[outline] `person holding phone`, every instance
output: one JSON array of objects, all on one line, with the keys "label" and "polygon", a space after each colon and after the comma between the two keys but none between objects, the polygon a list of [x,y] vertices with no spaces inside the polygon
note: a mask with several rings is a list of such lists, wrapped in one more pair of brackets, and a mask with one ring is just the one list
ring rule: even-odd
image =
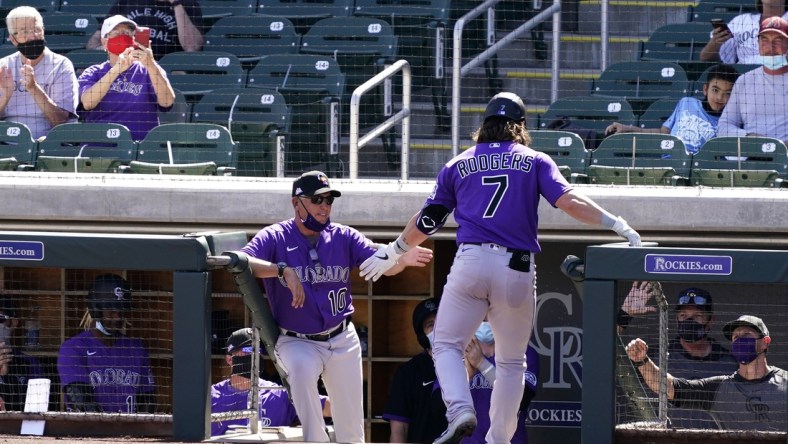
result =
[{"label": "person holding phone", "polygon": [[699,55],[701,61],[720,62],[731,64],[760,64],[760,59],[758,42],[759,28],[762,17],[781,16],[788,21],[788,10],[786,10],[786,0],[756,0],[756,7],[759,13],[744,13],[735,17],[727,24],[721,19],[716,19],[711,21],[713,28],[710,39]]},{"label": "person holding phone", "polygon": [[[102,46],[108,54],[108,61],[87,68],[78,79],[80,100],[83,111],[81,115],[84,122],[107,122],[123,124],[129,128],[135,140],[142,140],[151,129],[159,125],[158,111],[170,109],[174,102],[174,92],[165,72],[155,60],[148,40],[146,45],[136,38],[140,30],[136,23],[121,15],[116,15],[104,20],[101,31]],[[143,31],[139,36],[147,35]]]}]

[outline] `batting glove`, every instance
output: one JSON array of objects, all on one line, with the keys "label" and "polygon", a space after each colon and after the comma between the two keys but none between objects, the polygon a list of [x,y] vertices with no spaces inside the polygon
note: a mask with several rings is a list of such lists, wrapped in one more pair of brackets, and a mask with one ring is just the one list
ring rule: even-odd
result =
[{"label": "batting glove", "polygon": [[361,264],[360,271],[360,275],[366,280],[371,280],[375,282],[388,270],[395,265],[397,261],[403,253],[397,252],[396,241],[392,241],[388,245],[379,248],[376,252]]},{"label": "batting glove", "polygon": [[614,231],[619,235],[627,239],[631,247],[641,247],[641,239],[639,234],[635,230],[631,228],[628,224],[621,216],[616,218],[614,225],[613,223],[612,230]]}]

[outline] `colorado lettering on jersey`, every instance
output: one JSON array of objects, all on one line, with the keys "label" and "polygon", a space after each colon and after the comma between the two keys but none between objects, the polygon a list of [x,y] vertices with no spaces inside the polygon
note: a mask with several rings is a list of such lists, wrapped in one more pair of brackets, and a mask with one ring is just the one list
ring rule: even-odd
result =
[{"label": "colorado lettering on jersey", "polygon": [[320,266],[312,267],[298,267],[293,267],[293,268],[301,282],[309,282],[313,284],[324,282],[348,282],[350,278],[350,267],[334,266],[330,266],[324,267]]},{"label": "colorado lettering on jersey", "polygon": [[110,90],[122,93],[127,92],[131,94],[136,96],[140,94],[143,85],[118,79],[110,86]]},{"label": "colorado lettering on jersey", "polygon": [[[480,172],[500,170],[520,170],[527,173],[531,171],[533,164],[533,156],[527,155],[517,152],[507,152],[503,153],[478,154],[474,157],[460,160],[454,165],[458,173],[463,179],[469,175]],[[490,144],[491,147],[496,144]]]},{"label": "colorado lettering on jersey", "polygon": [[92,387],[107,386],[136,386],[140,384],[140,374],[136,372],[113,368],[106,368],[102,370],[95,370],[90,372],[89,377]]},{"label": "colorado lettering on jersey", "polygon": [[492,385],[482,374],[477,372],[473,377],[470,383],[470,390],[479,389],[492,389]]}]

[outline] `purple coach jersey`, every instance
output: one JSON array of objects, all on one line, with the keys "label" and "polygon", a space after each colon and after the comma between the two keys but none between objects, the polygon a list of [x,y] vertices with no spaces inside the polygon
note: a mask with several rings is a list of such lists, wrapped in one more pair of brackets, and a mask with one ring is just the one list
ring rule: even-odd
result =
[{"label": "purple coach jersey", "polygon": [[315,334],[334,328],[354,311],[350,291],[350,273],[377,250],[365,236],[351,227],[333,223],[320,232],[314,250],[314,254],[310,254],[313,249],[308,239],[299,232],[294,220],[290,219],[264,228],[241,250],[248,255],[274,263],[286,262],[299,277],[305,292],[304,306],[297,309],[291,308],[292,294],[276,277],[262,280],[275,318],[281,328],[304,334]]},{"label": "purple coach jersey", "polygon": [[458,224],[457,243],[471,242],[476,243],[493,242],[509,248],[541,252],[537,237],[538,216],[537,211],[541,195],[553,206],[560,197],[571,189],[554,162],[548,155],[511,141],[480,143],[450,160],[442,169],[438,175],[434,190],[424,205],[438,204],[454,211],[454,218]]},{"label": "purple coach jersey", "polygon": [[85,331],[63,342],[61,346],[57,363],[60,382],[63,387],[72,383],[80,383],[89,384],[94,390],[96,402],[101,406],[104,412],[136,413],[136,394],[153,393],[154,383],[148,353],[141,340],[125,337],[117,337],[112,347],[108,346],[89,331]]},{"label": "purple coach jersey", "polygon": [[[294,407],[288,398],[287,392],[281,389],[273,390],[266,390],[268,387],[280,387],[274,383],[260,378],[259,383],[259,413],[260,425],[264,427],[285,427],[293,425],[298,418]],[[250,392],[237,390],[230,385],[231,380],[227,379],[211,386],[211,413],[218,413],[236,410],[243,410],[247,408]],[[248,418],[215,422],[211,423],[212,436],[220,435],[226,433],[230,425],[248,425]],[[321,396],[321,402],[324,406],[327,397]]]}]

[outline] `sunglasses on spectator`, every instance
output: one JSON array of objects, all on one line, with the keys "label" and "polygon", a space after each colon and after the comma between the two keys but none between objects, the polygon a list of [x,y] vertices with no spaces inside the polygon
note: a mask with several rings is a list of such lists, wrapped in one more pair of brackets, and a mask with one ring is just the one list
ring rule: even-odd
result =
[{"label": "sunglasses on spectator", "polygon": [[692,294],[693,295],[684,295],[679,298],[679,305],[691,304],[696,305],[703,305],[707,304],[707,300],[704,296]]},{"label": "sunglasses on spectator", "polygon": [[316,205],[320,205],[325,201],[328,205],[332,205],[334,201],[335,197],[331,196],[323,197],[325,196],[311,196],[307,197],[300,197],[303,198],[308,198],[311,202],[312,204]]}]

